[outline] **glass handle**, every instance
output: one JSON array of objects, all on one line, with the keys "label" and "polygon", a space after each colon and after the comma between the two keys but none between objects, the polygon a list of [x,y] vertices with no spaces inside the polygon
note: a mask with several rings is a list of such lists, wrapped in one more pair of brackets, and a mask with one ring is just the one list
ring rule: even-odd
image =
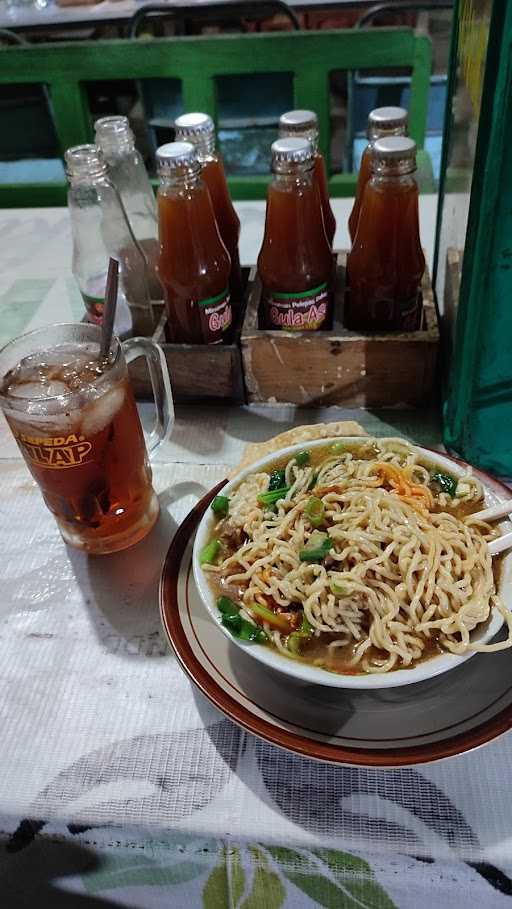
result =
[{"label": "glass handle", "polygon": [[148,338],[136,337],[124,341],[122,346],[127,364],[140,357],[144,357],[147,363],[151,382],[155,406],[155,422],[152,431],[146,438],[146,444],[150,454],[154,452],[162,443],[169,439],[174,425],[175,417],[173,399],[169,373],[164,353],[160,346]]}]

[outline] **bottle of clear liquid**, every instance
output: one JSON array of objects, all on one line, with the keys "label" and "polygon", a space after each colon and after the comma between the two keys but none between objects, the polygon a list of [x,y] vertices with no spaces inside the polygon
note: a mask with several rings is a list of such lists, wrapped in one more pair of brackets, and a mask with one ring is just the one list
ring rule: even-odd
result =
[{"label": "bottle of clear liquid", "polygon": [[279,137],[300,137],[309,139],[313,146],[315,155],[314,164],[314,177],[317,182],[321,199],[325,230],[330,245],[332,248],[336,227],[336,221],[330,203],[325,163],[323,156],[319,149],[319,135],[318,118],[315,112],[307,110],[292,110],[281,115],[279,122]]},{"label": "bottle of clear liquid", "polygon": [[314,150],[309,140],[304,138],[287,138],[278,140],[272,144],[272,164],[273,178],[268,190],[264,239],[258,258],[258,272],[263,287],[261,318],[262,327],[277,330],[301,331],[327,329],[332,321],[332,253],[325,231],[319,189],[314,176]]},{"label": "bottle of clear liquid", "polygon": [[99,324],[102,318],[106,277],[109,257],[113,257],[119,260],[119,288],[121,300],[125,300],[130,310],[133,332],[137,335],[150,335],[153,330],[153,314],[148,289],[146,259],[133,234],[118,192],[109,178],[107,165],[100,150],[93,144],[71,147],[65,154],[66,170],[70,186],[68,194],[68,205],[71,221],[73,244],[73,272],[81,292],[89,319]]},{"label": "bottle of clear liquid", "polygon": [[148,283],[151,300],[162,300],[163,294],[157,272],[158,250],[158,228],[156,200],[152,188],[142,157],[135,147],[134,137],[127,118],[123,116],[109,116],[98,119],[95,123],[95,137],[97,146],[101,149],[104,158],[108,165],[110,178],[120,195],[134,235],[145,255],[148,266]]},{"label": "bottle of clear liquid", "polygon": [[229,285],[231,264],[229,255],[220,235],[209,191],[202,177],[201,164],[198,159],[195,148],[191,143],[175,142],[166,144],[157,150],[157,164],[160,183],[158,194],[160,250],[159,272],[164,290],[170,340],[177,343],[218,344],[230,339],[232,320]]},{"label": "bottle of clear liquid", "polygon": [[416,144],[411,138],[394,136],[375,140],[371,161],[371,177],[365,188],[354,242],[347,259],[348,285],[345,310],[345,324],[347,328],[363,331],[416,331],[421,325],[422,304],[420,287],[425,265],[419,232],[418,203],[418,190],[414,175],[416,168]]},{"label": "bottle of clear liquid", "polygon": [[377,108],[371,111],[368,118],[368,144],[363,153],[360,166],[355,200],[348,224],[351,241],[354,242],[365,187],[371,177],[371,162],[373,145],[377,139],[389,136],[407,136],[407,122],[408,118],[407,111],[400,107],[389,106]]},{"label": "bottle of clear liquid", "polygon": [[176,140],[191,143],[195,146],[198,158],[201,164],[202,177],[209,190],[220,234],[231,259],[230,290],[232,305],[236,306],[239,302],[242,294],[242,284],[239,251],[240,221],[232,203],[228,188],[222,159],[217,150],[214,124],[211,117],[203,113],[190,113],[178,117],[175,122]]}]

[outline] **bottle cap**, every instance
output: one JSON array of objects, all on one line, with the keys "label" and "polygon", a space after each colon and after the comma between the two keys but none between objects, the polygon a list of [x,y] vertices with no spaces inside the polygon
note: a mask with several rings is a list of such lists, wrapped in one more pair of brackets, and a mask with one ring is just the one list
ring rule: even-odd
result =
[{"label": "bottle cap", "polygon": [[156,152],[157,167],[160,175],[172,175],[185,169],[199,169],[199,164],[195,147],[189,142],[180,142],[168,143],[159,147]]},{"label": "bottle cap", "polygon": [[377,108],[371,111],[368,118],[368,136],[375,139],[388,134],[400,134],[405,135],[407,131],[408,119],[408,114],[407,110],[401,107],[389,106]]},{"label": "bottle cap", "polygon": [[65,160],[66,173],[69,178],[94,178],[106,175],[108,170],[107,164],[104,159],[101,149],[93,144],[83,144],[67,149],[64,156]]},{"label": "bottle cap", "polygon": [[388,170],[393,173],[408,173],[413,172],[416,168],[416,143],[411,138],[404,136],[387,136],[378,139],[374,142],[372,152],[372,171],[380,173]]},{"label": "bottle cap", "polygon": [[309,110],[293,110],[282,114],[279,120],[279,130],[281,135],[301,134],[310,130],[318,130],[318,118],[316,112]]},{"label": "bottle cap", "polygon": [[129,124],[128,118],[120,115],[102,117],[95,121],[95,137],[98,144],[102,151],[107,152],[118,150],[126,146],[133,147],[134,143],[134,136]]},{"label": "bottle cap", "polygon": [[196,140],[201,140],[204,136],[208,136],[215,131],[214,123],[211,117],[205,113],[195,112],[179,116],[175,121],[176,140],[193,142]]},{"label": "bottle cap", "polygon": [[295,165],[313,164],[314,148],[309,138],[289,137],[287,138],[280,138],[273,143],[271,147],[272,155],[272,166],[275,171],[279,173],[286,173],[290,168],[293,169]]}]

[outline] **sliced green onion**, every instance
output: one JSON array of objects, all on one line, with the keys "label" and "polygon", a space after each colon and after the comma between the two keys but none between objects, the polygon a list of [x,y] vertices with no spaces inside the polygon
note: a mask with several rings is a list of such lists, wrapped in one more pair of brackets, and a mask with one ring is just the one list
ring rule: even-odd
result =
[{"label": "sliced green onion", "polygon": [[272,472],[270,476],[269,484],[268,489],[268,493],[282,488],[286,486],[285,471],[284,469],[280,469]]},{"label": "sliced green onion", "polygon": [[333,542],[326,533],[322,533],[318,531],[314,531],[311,535],[305,548],[299,551],[299,561],[310,562],[322,561],[328,553],[332,547]]},{"label": "sliced green onion", "polygon": [[221,548],[221,542],[217,539],[212,539],[201,551],[199,555],[199,560],[201,565],[206,564],[213,564]]},{"label": "sliced green onion", "polygon": [[242,625],[242,618],[237,611],[237,613],[233,615],[222,615],[221,621],[224,627],[228,628],[231,633],[236,636],[240,636],[240,633]]},{"label": "sliced green onion", "polygon": [[313,527],[318,528],[324,523],[325,515],[325,510],[323,502],[320,498],[313,496],[306,502],[305,509],[305,513]]},{"label": "sliced green onion", "polygon": [[334,580],[331,580],[329,584],[330,589],[332,593],[336,596],[345,596],[350,592],[346,587]]},{"label": "sliced green onion", "polygon": [[446,493],[453,498],[456,494],[456,492],[458,481],[449,475],[439,472],[431,474],[431,481],[437,483],[441,489],[442,492]]},{"label": "sliced green onion", "polygon": [[249,622],[240,615],[240,606],[236,603],[227,597],[220,597],[217,601],[217,607],[222,615],[221,622],[234,636],[249,642],[265,643],[268,639],[266,632],[261,628]]},{"label": "sliced green onion", "polygon": [[240,605],[236,603],[229,598],[224,596],[218,598],[216,603],[217,607],[222,614],[227,615],[234,615],[239,613],[240,609]]},{"label": "sliced green onion", "polygon": [[306,466],[310,460],[310,453],[308,450],[304,450],[297,453],[295,459],[297,466],[302,467]]},{"label": "sliced green onion", "polygon": [[288,492],[290,487],[285,486],[277,489],[258,495],[257,500],[259,504],[266,506],[270,505],[274,505],[279,500],[284,498]]},{"label": "sliced green onion", "polygon": [[239,636],[242,640],[259,643],[264,643],[268,641],[268,636],[263,628],[254,625],[243,618]]},{"label": "sliced green onion", "polygon": [[344,443],[340,442],[335,442],[331,447],[331,452],[332,450],[333,454],[338,454],[343,452],[345,448]]},{"label": "sliced green onion", "polygon": [[303,640],[302,636],[298,632],[294,632],[289,635],[287,639],[286,644],[288,650],[295,655],[299,655],[301,647]]},{"label": "sliced green onion", "polygon": [[302,622],[299,631],[301,635],[310,637],[314,630],[313,626],[311,624],[303,613]]},{"label": "sliced green onion", "polygon": [[214,513],[222,517],[228,516],[229,510],[229,499],[227,496],[219,495],[213,499],[211,504],[211,508]]}]

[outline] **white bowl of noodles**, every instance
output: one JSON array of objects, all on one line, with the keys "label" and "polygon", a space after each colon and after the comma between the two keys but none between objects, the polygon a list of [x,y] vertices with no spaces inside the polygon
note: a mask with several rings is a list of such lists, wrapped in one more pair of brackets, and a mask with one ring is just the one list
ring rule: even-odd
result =
[{"label": "white bowl of noodles", "polygon": [[[222,489],[215,514],[209,507],[198,528],[193,551],[193,571],[198,590],[210,615],[226,635],[263,665],[305,682],[340,688],[377,689],[415,683],[455,668],[479,651],[490,652],[512,645],[512,621],[507,607],[512,604],[512,567],[509,555],[502,558],[499,573],[488,552],[489,528],[471,519],[471,513],[507,498],[506,490],[494,484],[485,487],[465,466],[401,440],[352,437],[299,443],[265,457],[246,468]],[[506,621],[508,633],[493,641]],[[504,527],[495,525],[490,535],[500,535]]]}]

